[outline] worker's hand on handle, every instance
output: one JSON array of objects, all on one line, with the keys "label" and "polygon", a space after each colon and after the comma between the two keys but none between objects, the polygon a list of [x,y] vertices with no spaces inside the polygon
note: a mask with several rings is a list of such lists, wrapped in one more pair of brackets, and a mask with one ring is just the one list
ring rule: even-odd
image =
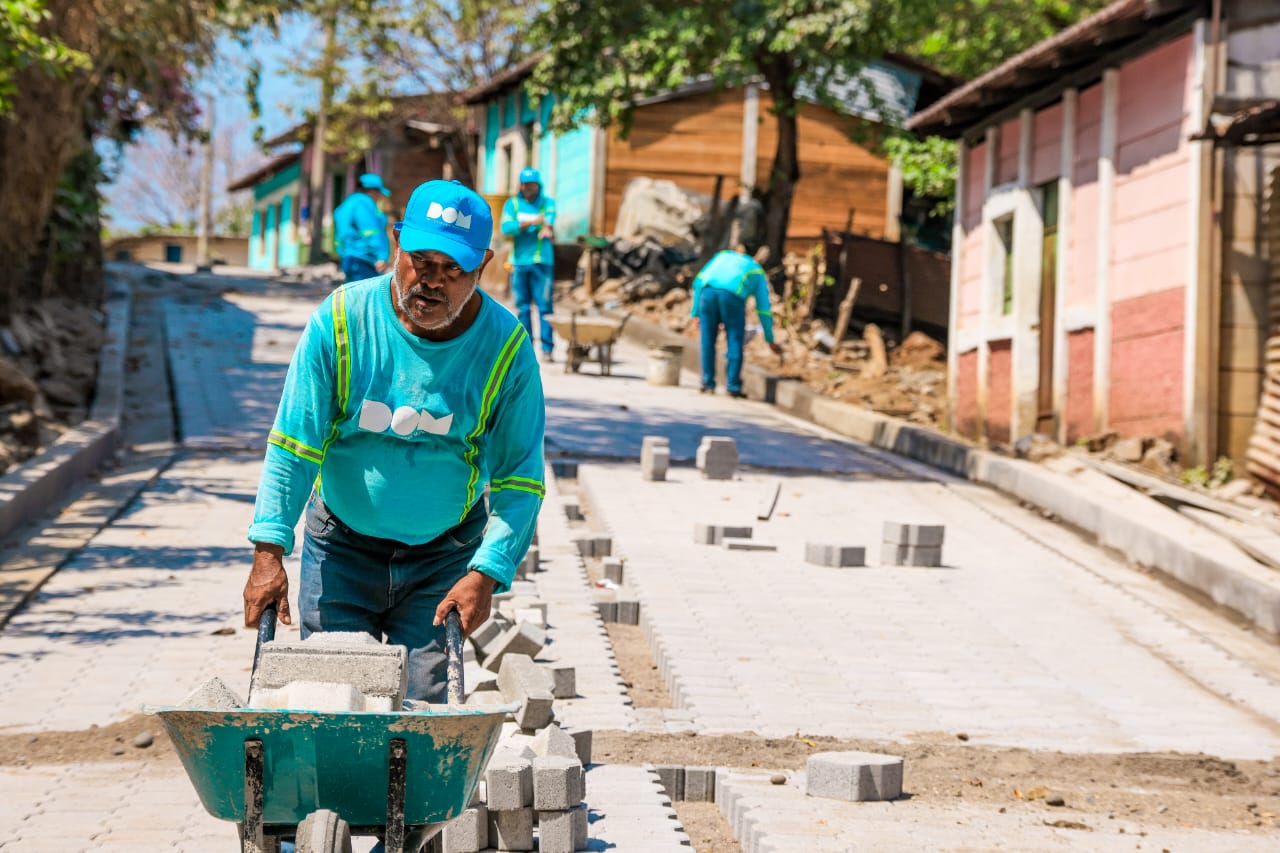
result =
[{"label": "worker's hand on handle", "polygon": [[286,625],[292,624],[288,600],[289,581],[283,566],[283,550],[282,546],[266,543],[256,543],[253,566],[244,589],[245,625],[249,627],[257,627],[264,610],[273,603],[276,607],[278,619]]},{"label": "worker's hand on handle", "polygon": [[433,625],[443,625],[449,610],[456,608],[460,614],[464,638],[469,635],[489,618],[495,580],[479,571],[471,570],[453,586],[438,606]]},{"label": "worker's hand on handle", "polygon": [[783,350],[780,344],[776,342],[769,342],[768,346],[772,352],[780,357],[783,355]]}]

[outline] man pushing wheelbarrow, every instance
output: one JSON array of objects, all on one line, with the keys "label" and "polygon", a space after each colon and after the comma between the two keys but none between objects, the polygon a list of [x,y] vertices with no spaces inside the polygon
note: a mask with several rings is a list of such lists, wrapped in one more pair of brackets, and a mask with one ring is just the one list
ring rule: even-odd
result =
[{"label": "man pushing wheelbarrow", "polygon": [[526,333],[516,318],[477,287],[481,273],[491,258],[492,213],[485,200],[458,182],[430,181],[414,190],[397,233],[392,272],[339,287],[311,316],[292,359],[268,445],[249,538],[255,545],[253,566],[244,589],[245,622],[252,628],[272,605],[284,623],[292,624],[283,558],[294,546],[293,527],[306,508],[298,601],[303,639],[314,632],[362,632],[408,649],[408,699],[445,702],[446,668],[445,621],[454,609],[467,636],[488,618],[493,593],[507,590],[530,543],[544,493],[544,404],[538,363]]}]

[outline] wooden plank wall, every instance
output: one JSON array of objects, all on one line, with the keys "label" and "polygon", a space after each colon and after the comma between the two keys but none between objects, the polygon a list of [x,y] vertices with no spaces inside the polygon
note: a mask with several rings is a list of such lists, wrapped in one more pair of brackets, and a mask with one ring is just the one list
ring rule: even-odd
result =
[{"label": "wooden plank wall", "polygon": [[[741,171],[743,90],[734,89],[716,94],[700,94],[637,108],[631,133],[625,141],[611,134],[608,142],[605,196],[607,229],[613,230],[625,185],[636,177],[670,180],[685,188],[709,194],[713,191],[715,175],[725,175],[723,194],[736,194]],[[854,121],[821,106],[805,104],[799,118],[801,179],[794,199],[789,236],[820,238],[822,228],[843,229],[850,206],[856,209],[853,232],[883,237],[887,207],[888,163],[851,138]],[[759,113],[757,181],[766,182],[776,146],[776,121],[770,111],[771,101],[766,91],[761,93]]]},{"label": "wooden plank wall", "polygon": [[711,195],[716,174],[727,176],[722,193],[727,195],[737,192],[741,165],[743,90],[733,89],[719,93],[697,95],[665,101],[638,108],[628,138],[623,140],[610,133],[606,157],[605,221],[608,231],[613,231],[624,188],[632,179],[640,177],[671,181],[684,188]]}]

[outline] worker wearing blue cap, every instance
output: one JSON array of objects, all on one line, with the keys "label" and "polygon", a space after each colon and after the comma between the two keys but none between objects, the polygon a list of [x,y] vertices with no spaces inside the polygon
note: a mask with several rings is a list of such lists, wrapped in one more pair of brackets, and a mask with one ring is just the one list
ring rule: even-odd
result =
[{"label": "worker wearing blue cap", "polygon": [[379,208],[376,200],[377,196],[390,197],[390,192],[378,174],[367,173],[360,176],[358,181],[360,189],[349,196],[335,209],[333,214],[335,245],[347,283],[373,277],[387,270],[390,251],[387,229],[387,217]]},{"label": "worker wearing blue cap", "polygon": [[556,204],[544,191],[541,176],[535,168],[525,168],[519,173],[520,192],[506,202],[502,210],[501,227],[503,234],[512,238],[513,246],[510,261],[512,265],[511,287],[520,322],[532,339],[533,335],[531,304],[536,304],[539,315],[539,344],[545,361],[552,361],[553,343],[552,327],[547,318],[553,311],[554,263],[553,244],[553,230],[556,214]]},{"label": "worker wearing blue cap", "polygon": [[531,541],[543,496],[544,401],[538,363],[526,332],[511,313],[478,288],[480,274],[491,258],[492,213],[485,199],[457,182],[431,181],[416,188],[396,229],[396,252],[390,273],[339,287],[311,316],[293,356],[268,444],[249,537],[255,544],[254,564],[244,591],[245,624],[256,625],[265,607],[275,604],[281,622],[291,623],[283,558],[294,546],[294,526],[305,509],[298,602],[304,637],[316,631],[360,631],[409,648],[409,698],[445,702],[444,615],[456,607],[467,635],[488,618],[493,594],[507,591]]}]

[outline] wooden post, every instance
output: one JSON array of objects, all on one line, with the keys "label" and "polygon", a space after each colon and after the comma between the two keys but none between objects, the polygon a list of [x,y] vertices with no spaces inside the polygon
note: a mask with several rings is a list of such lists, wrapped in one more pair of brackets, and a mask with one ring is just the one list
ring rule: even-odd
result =
[{"label": "wooden post", "polygon": [[857,297],[861,282],[860,278],[854,277],[851,281],[847,292],[839,307],[835,329],[833,333],[837,346],[846,334],[851,317],[852,310]]}]

